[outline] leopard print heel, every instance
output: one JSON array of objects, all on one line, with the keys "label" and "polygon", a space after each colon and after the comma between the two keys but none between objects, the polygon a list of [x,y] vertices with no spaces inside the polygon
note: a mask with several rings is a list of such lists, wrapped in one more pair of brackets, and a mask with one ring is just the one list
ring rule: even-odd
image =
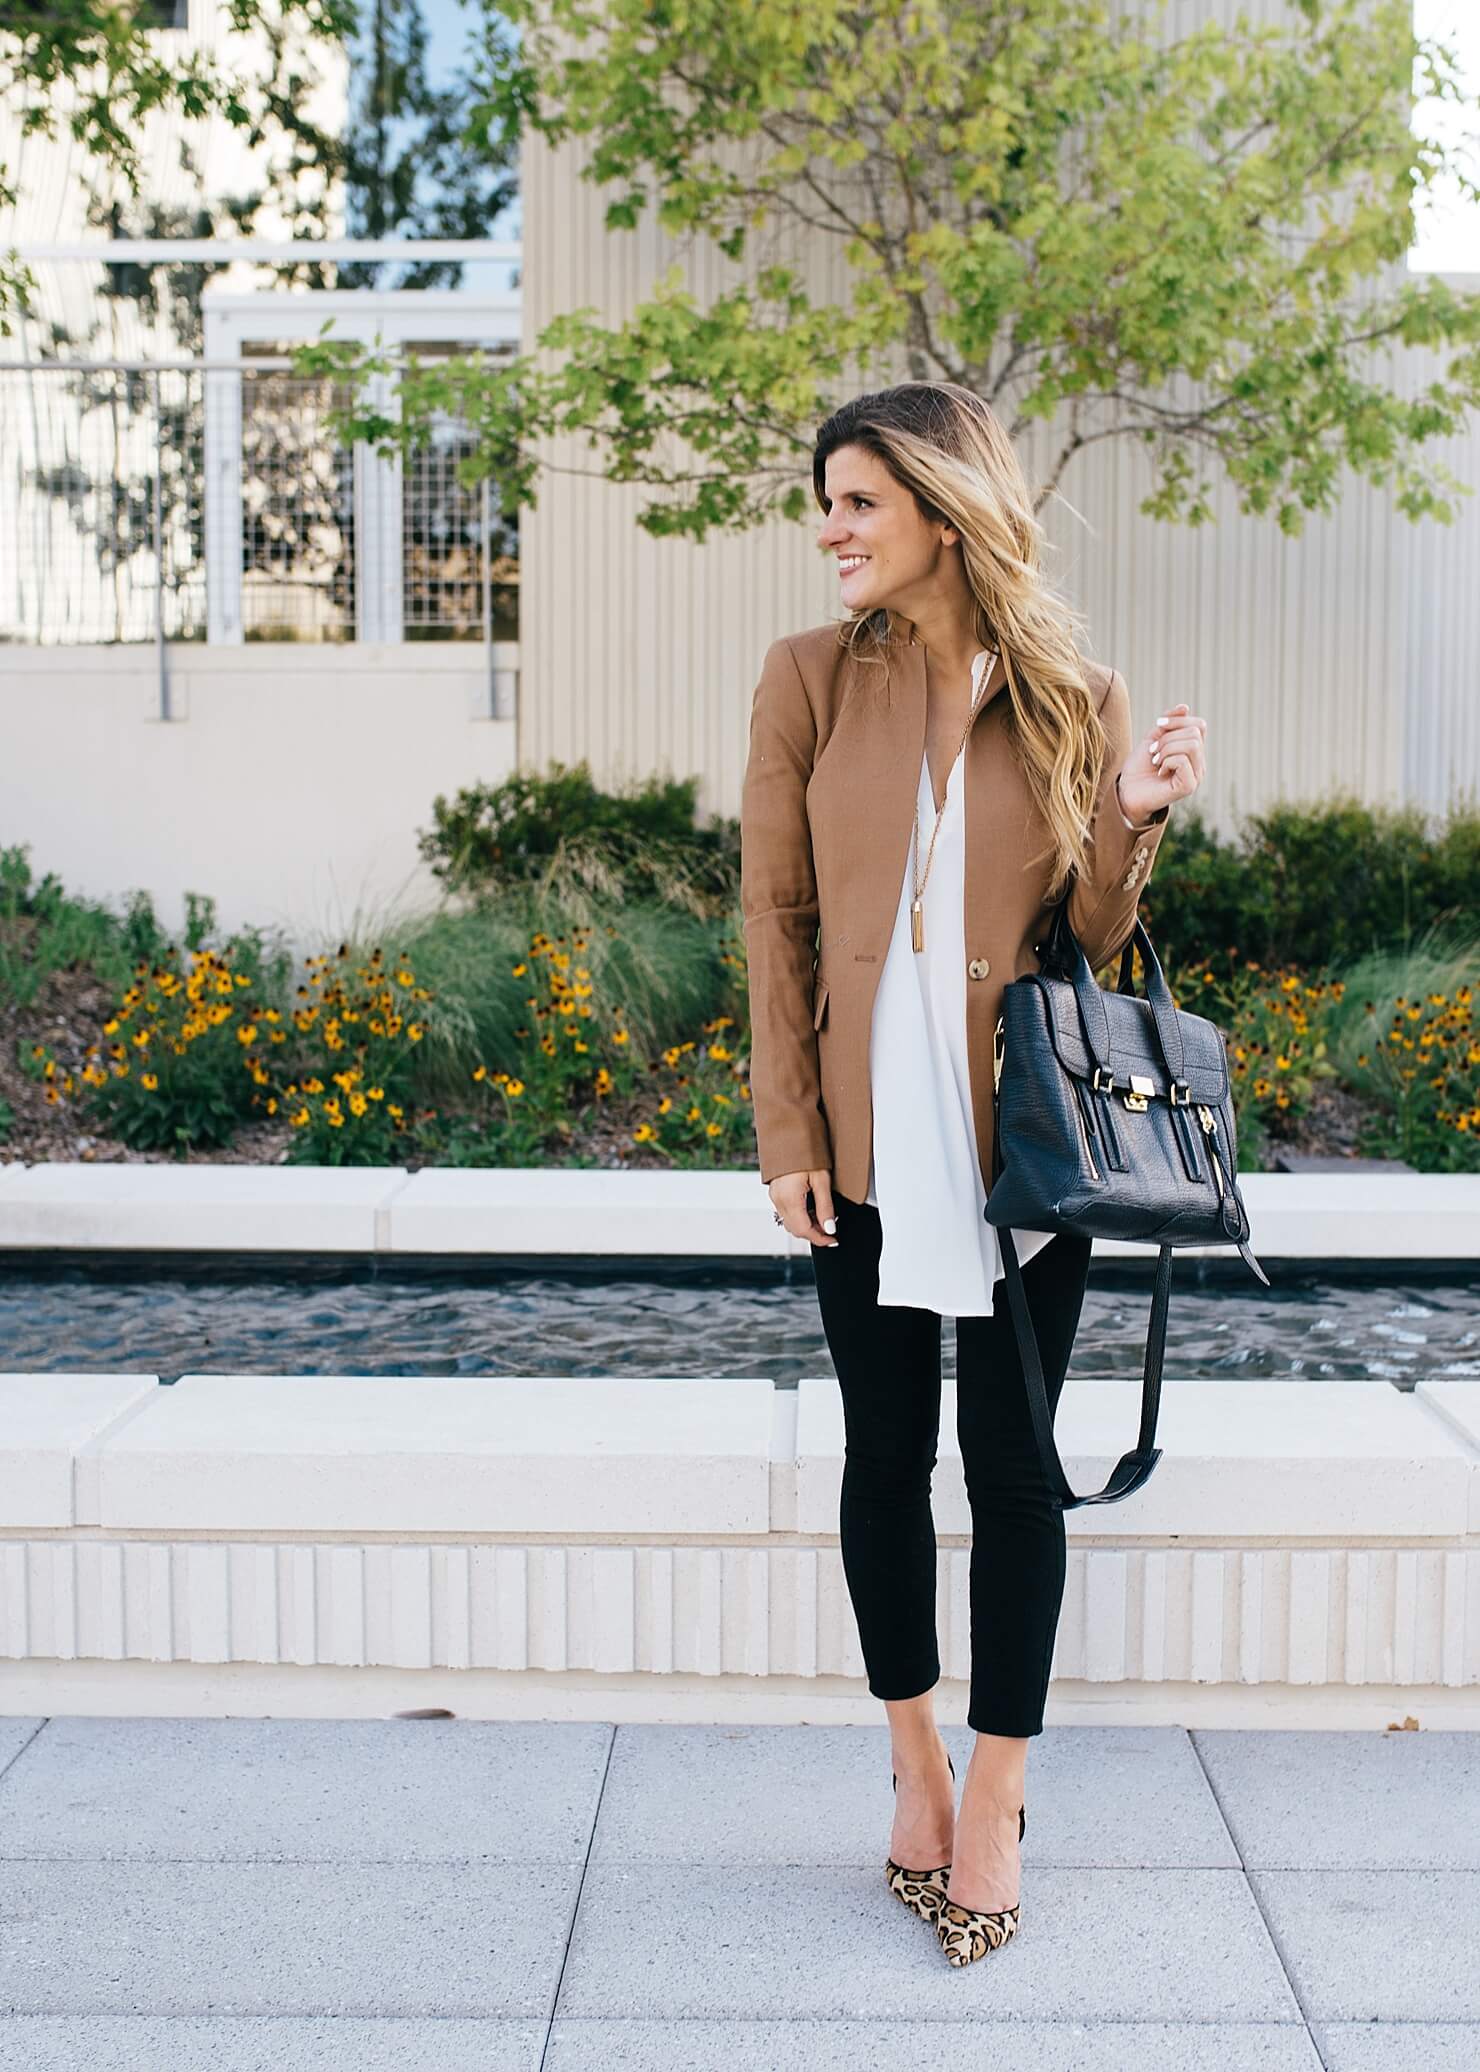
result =
[{"label": "leopard print heel", "polygon": [[[947,1898],[935,1916],[936,1933],[947,1959],[954,1966],[964,1966],[982,1957],[990,1950],[1000,1949],[1016,1934],[1019,1922],[1019,1904],[999,1910],[980,1910],[963,1907]],[[1019,1835],[1020,1842],[1025,1831],[1025,1810],[1020,1808]]]},{"label": "leopard print heel", "polygon": [[[949,1863],[927,1870],[908,1870],[889,1856],[885,1866],[886,1880],[891,1891],[924,1921],[934,1924],[945,1901]],[[954,1767],[948,1754],[948,1764],[954,1781]],[[897,1789],[897,1778],[892,1780],[892,1788]]]}]

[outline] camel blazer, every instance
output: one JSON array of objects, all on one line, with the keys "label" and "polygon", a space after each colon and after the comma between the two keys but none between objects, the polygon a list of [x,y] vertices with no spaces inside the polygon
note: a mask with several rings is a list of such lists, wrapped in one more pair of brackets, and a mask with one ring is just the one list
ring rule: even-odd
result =
[{"label": "camel blazer", "polygon": [[[835,622],[776,640],[766,653],[753,699],[741,811],[741,896],[751,1019],[750,1083],[762,1183],[797,1170],[828,1169],[836,1192],[857,1203],[867,1192],[872,1145],[870,1046],[873,1003],[912,852],[914,810],[927,729],[925,650],[906,620],[896,620],[889,665],[853,663],[839,646]],[[1054,911],[1045,899],[1050,863],[1026,861],[1050,841],[1001,722],[1011,706],[1001,656],[992,665],[963,755],[966,860],[964,894],[968,1061],[976,1139],[985,1185],[992,1185],[992,1041],[1004,985],[1039,968],[1038,948]],[[1083,668],[1109,739],[1094,810],[1089,874],[1071,881],[1068,919],[1094,971],[1109,963],[1132,933],[1137,906],[1167,822],[1167,809],[1143,832],[1129,829],[1113,785],[1133,740],[1128,692],[1120,672],[1085,659]]]}]

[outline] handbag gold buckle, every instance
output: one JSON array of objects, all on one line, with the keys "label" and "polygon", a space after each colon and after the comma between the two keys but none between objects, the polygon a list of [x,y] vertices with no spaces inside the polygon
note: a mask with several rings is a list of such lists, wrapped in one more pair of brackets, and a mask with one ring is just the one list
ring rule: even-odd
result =
[{"label": "handbag gold buckle", "polygon": [[1126,1109],[1135,1112],[1147,1112],[1148,1098],[1155,1094],[1155,1082],[1149,1077],[1132,1073],[1129,1077],[1130,1091],[1123,1096]]},{"label": "handbag gold buckle", "polygon": [[[1184,1080],[1180,1081],[1174,1080],[1169,1082],[1168,1097],[1170,1105],[1174,1107],[1178,1105],[1189,1106],[1191,1102],[1190,1082]],[[1177,1098],[1179,1085],[1183,1090],[1181,1100]]]},{"label": "handbag gold buckle", "polygon": [[1092,1079],[1092,1086],[1095,1091],[1113,1092],[1115,1085],[1114,1074],[1096,1064],[1093,1070]]}]

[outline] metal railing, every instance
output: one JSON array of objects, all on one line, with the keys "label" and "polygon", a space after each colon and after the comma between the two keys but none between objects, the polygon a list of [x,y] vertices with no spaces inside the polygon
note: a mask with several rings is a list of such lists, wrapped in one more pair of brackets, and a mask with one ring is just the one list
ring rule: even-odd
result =
[{"label": "metal railing", "polygon": [[0,532],[0,643],[34,645],[153,642],[161,653],[171,643],[426,641],[494,642],[516,637],[518,538],[486,482],[470,488],[457,479],[457,462],[469,445],[467,428],[449,420],[403,463],[339,441],[329,420],[342,395],[332,379],[296,376],[285,358],[163,363],[63,360],[0,363],[0,492],[8,518]]}]

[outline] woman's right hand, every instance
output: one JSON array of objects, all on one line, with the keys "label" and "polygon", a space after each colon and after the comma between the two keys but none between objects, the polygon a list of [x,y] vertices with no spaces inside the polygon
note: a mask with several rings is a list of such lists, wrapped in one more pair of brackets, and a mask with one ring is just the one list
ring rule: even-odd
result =
[{"label": "woman's right hand", "polygon": [[[827,1168],[777,1176],[769,1185],[770,1199],[788,1233],[818,1245],[833,1247],[839,1242],[834,1232],[836,1222],[831,1190],[831,1175]],[[815,1206],[815,1218],[807,1209],[809,1193]]]}]

